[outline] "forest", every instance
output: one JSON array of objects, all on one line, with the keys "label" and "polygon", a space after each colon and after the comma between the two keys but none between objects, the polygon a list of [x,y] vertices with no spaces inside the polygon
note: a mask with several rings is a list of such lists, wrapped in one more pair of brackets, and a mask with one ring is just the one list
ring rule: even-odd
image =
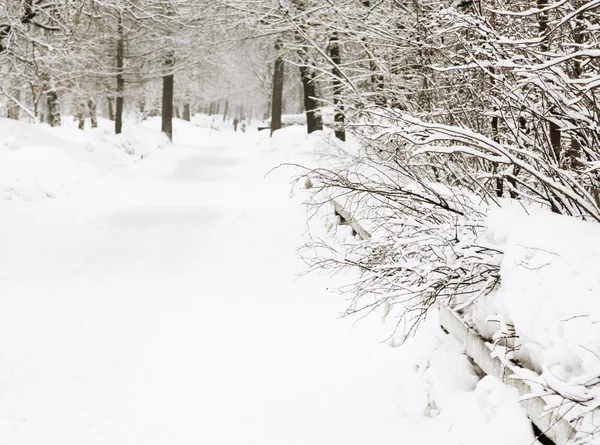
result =
[{"label": "forest", "polygon": [[[163,133],[172,138],[174,116],[188,121],[196,112],[227,118],[268,120],[272,133],[282,127],[282,114],[305,113],[307,133],[323,130],[323,110],[334,116],[329,123],[339,141],[352,136],[363,148],[358,158],[347,153],[344,170],[312,169],[313,183],[340,196],[351,197],[365,217],[382,224],[392,218],[394,236],[374,240],[369,248],[358,247],[351,262],[319,257],[314,267],[362,267],[366,277],[351,290],[356,298],[386,289],[385,297],[352,308],[359,312],[392,301],[416,301],[408,306],[419,321],[424,309],[441,297],[476,296],[493,290],[499,280],[496,252],[473,242],[488,206],[508,201],[590,221],[600,221],[599,72],[600,1],[530,1],[466,0],[456,1],[342,0],[319,2],[308,0],[241,0],[219,1],[185,0],[5,0],[0,7],[0,52],[2,75],[2,112],[6,117],[60,125],[62,115],[73,115],[81,128],[96,126],[98,114],[114,121],[114,133],[121,133],[125,114],[142,121],[149,116],[161,116]],[[396,248],[395,236],[407,239],[401,252]],[[423,249],[423,236],[432,241]]]}]

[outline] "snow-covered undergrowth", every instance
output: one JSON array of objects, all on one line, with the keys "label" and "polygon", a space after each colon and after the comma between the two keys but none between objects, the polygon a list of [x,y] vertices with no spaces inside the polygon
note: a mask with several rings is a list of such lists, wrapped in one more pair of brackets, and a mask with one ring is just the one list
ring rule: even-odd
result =
[{"label": "snow-covered undergrowth", "polygon": [[45,124],[32,124],[6,119],[0,119],[0,200],[36,201],[40,199],[53,198],[68,194],[96,178],[121,167],[130,165],[151,154],[162,150],[168,142],[166,137],[150,124],[146,123],[138,124],[127,122],[121,135],[112,135],[113,122],[100,118],[99,128],[83,131],[79,130],[68,119],[63,127],[53,128]]},{"label": "snow-covered undergrowth", "polygon": [[[596,298],[600,291],[600,280],[597,270],[600,260],[600,225],[583,222],[573,217],[559,216],[535,206],[506,199],[487,203],[467,192],[434,183],[410,180],[402,171],[370,160],[365,162],[355,140],[347,145],[331,141],[331,135],[313,136],[313,142],[334,158],[341,155],[344,159],[322,165],[324,156],[305,162],[309,169],[297,184],[309,184],[317,189],[308,199],[320,209],[312,212],[326,221],[320,225],[337,234],[337,242],[332,242],[326,233],[315,233],[306,255],[313,268],[341,272],[345,267],[359,271],[342,290],[349,300],[346,315],[386,318],[388,343],[398,346],[405,341],[407,333],[419,337],[417,326],[434,302],[442,301],[460,310],[465,319],[496,346],[495,354],[517,362],[524,367],[520,377],[532,382],[532,394],[543,395],[548,405],[571,422],[581,434],[577,439],[592,444],[599,425],[594,419],[600,405],[600,304]],[[373,237],[367,241],[359,239],[352,228],[333,216],[333,209],[325,203],[332,197],[341,203]]]},{"label": "snow-covered undergrowth", "polygon": [[[376,326],[380,341],[393,348],[403,362],[411,364],[413,372],[398,370],[404,399],[401,403],[406,429],[412,431],[414,440],[419,443],[432,443],[441,442],[475,444],[485,443],[502,444],[532,444],[534,440],[530,424],[520,404],[517,391],[506,386],[493,377],[480,378],[465,355],[463,345],[441,330],[436,311],[431,310],[407,340],[403,335],[405,330],[399,329],[390,304],[375,304],[364,313],[351,310],[341,314],[361,325]],[[271,174],[292,177],[289,194],[304,203],[308,212],[308,241],[302,253],[312,273],[331,273],[327,263],[332,257],[341,262],[353,257],[353,248],[368,248],[369,243],[360,239],[349,225],[340,224],[340,219],[334,215],[333,208],[327,200],[332,196],[349,206],[359,216],[365,205],[376,205],[367,199],[354,200],[352,195],[339,188],[323,186],[318,170],[353,172],[364,178],[378,174],[372,169],[353,170],[353,164],[360,155],[359,143],[350,136],[348,143],[339,143],[328,130],[306,136],[304,127],[294,126],[276,132],[272,141],[265,142],[265,149],[273,160],[285,166]],[[338,270],[331,287],[338,285],[351,308],[356,309],[357,302],[353,284],[362,278],[357,270]],[[371,224],[372,212],[364,212],[361,222],[374,231],[375,237],[390,236],[389,227]],[[359,298],[367,306],[382,299],[366,293]],[[392,330],[398,335],[389,335]],[[378,212],[377,217],[386,216]]]}]

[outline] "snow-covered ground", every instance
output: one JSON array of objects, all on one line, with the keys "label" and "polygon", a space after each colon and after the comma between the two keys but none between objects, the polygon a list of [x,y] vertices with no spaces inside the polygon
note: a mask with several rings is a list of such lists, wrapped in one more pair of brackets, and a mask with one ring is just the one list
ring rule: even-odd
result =
[{"label": "snow-covered ground", "polygon": [[128,125],[123,136],[116,138],[104,129],[82,132],[72,128],[52,129],[2,120],[0,128],[0,445],[162,444],[316,444],[330,445],[419,443],[527,445],[534,439],[515,393],[492,378],[479,380],[457,341],[442,332],[433,313],[414,338],[397,349],[384,344],[377,316],[357,324],[336,317],[345,307],[327,289],[344,279],[313,275],[297,278],[303,267],[296,249],[306,238],[306,214],[300,193],[291,193],[286,169],[264,176],[277,163],[297,160],[290,147],[306,146],[306,137],[294,127],[282,130],[272,145],[264,132],[235,133],[226,127],[218,131],[176,121],[175,145],[168,144],[157,131],[157,120]]},{"label": "snow-covered ground", "polygon": [[[557,215],[544,211],[514,207],[490,212],[486,222],[487,228],[481,235],[482,242],[494,246],[503,252],[501,263],[501,284],[494,292],[476,302],[464,316],[487,338],[499,338],[496,354],[517,360],[534,372],[524,372],[522,376],[531,383],[533,393],[543,396],[549,406],[555,407],[583,433],[584,443],[600,443],[597,437],[600,427],[597,417],[600,399],[600,305],[598,298],[600,287],[598,268],[600,264],[600,227],[597,223],[583,222],[571,217]],[[514,326],[515,339],[504,341],[507,326]]]}]

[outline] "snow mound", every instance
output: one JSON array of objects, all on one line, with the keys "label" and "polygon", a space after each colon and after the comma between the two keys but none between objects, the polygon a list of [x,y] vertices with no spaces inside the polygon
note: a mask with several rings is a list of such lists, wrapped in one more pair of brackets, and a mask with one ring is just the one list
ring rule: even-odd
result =
[{"label": "snow mound", "polygon": [[6,119],[0,119],[0,200],[34,201],[46,198],[53,198],[68,194],[93,180],[118,168],[130,165],[154,152],[160,151],[168,141],[165,136],[146,127],[129,123],[125,127],[123,134],[115,136],[112,132],[112,122],[101,119],[99,128],[82,131],[68,124],[62,127],[53,128],[45,124],[32,124]]},{"label": "snow mound", "polygon": [[[600,389],[597,384],[600,373],[600,277],[597,270],[600,263],[600,225],[546,212],[529,215],[522,210],[514,208],[489,212],[484,238],[503,252],[501,267],[501,284],[497,291],[478,301],[469,315],[477,328],[486,338],[492,338],[501,325],[513,324],[518,337],[512,357],[540,374],[540,386],[549,393],[558,392],[564,397],[545,397],[550,405],[564,404],[563,411],[573,408],[567,418],[574,419],[582,412],[600,404]],[[573,407],[573,402],[565,403],[564,396],[585,401],[578,407]],[[486,322],[491,317],[498,321]],[[588,427],[582,422],[583,430]]]},{"label": "snow mound", "polygon": [[407,356],[416,363],[416,370],[420,377],[420,385],[427,395],[427,406],[419,405],[417,399],[412,406],[422,411],[422,418],[411,418],[411,426],[416,429],[417,433],[427,431],[427,435],[438,435],[419,443],[437,443],[441,441],[445,443],[477,445],[483,443],[496,445],[513,444],[533,444],[533,436],[531,426],[523,409],[519,403],[519,395],[516,389],[508,387],[494,377],[486,376],[481,379],[475,373],[471,364],[465,355],[463,345],[452,336],[444,333],[439,326],[439,320],[436,313],[432,312],[414,336],[399,348],[399,353]]}]

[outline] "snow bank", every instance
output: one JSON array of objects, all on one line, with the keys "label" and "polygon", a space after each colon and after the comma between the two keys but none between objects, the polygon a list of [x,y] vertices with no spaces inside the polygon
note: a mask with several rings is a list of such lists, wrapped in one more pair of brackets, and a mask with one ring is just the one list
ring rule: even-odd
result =
[{"label": "snow bank", "polygon": [[[592,418],[600,403],[600,301],[597,296],[600,292],[600,275],[597,270],[600,260],[600,224],[583,222],[571,217],[559,216],[530,205],[527,209],[506,199],[501,210],[489,208],[485,228],[478,224],[476,244],[501,252],[492,259],[500,262],[501,284],[490,294],[477,300],[463,315],[484,337],[497,344],[497,354],[503,354],[540,375],[530,372],[526,376],[538,382],[532,386],[532,393],[542,395],[550,407],[555,407],[570,420],[579,422],[577,430],[590,433],[598,430]],[[312,213],[321,226],[321,230],[312,230],[315,240],[330,239],[327,243],[321,243],[331,259],[343,261],[349,255],[343,248],[344,244],[359,243],[349,226],[337,226],[330,207],[324,206]],[[272,146],[282,151],[291,149],[297,153],[322,152],[327,143],[327,134],[317,134],[301,138],[301,127],[288,129],[275,137]],[[302,165],[344,169],[343,161],[329,162],[326,157],[314,156]],[[343,205],[356,217],[369,206],[368,202],[345,201]],[[345,144],[335,141],[329,144],[328,154],[332,157],[344,156]],[[358,169],[349,173],[369,179],[378,172]],[[360,300],[368,307],[370,295],[366,293]],[[307,200],[320,201],[307,191]],[[386,216],[375,212],[382,222]],[[486,210],[483,204],[478,207],[481,212]],[[384,229],[394,229],[383,224]]]},{"label": "snow bank", "polygon": [[[417,411],[408,417],[417,436],[418,432],[424,435],[426,440],[420,439],[417,443],[441,443],[477,445],[484,443],[496,445],[517,444],[532,444],[534,439],[530,423],[519,403],[519,396],[516,389],[508,387],[493,377],[479,378],[464,353],[463,345],[450,335],[446,334],[440,329],[437,314],[432,312],[420,327],[415,336],[408,340],[397,350],[404,358],[413,362],[420,381],[407,395],[414,397],[412,406]],[[427,395],[426,400],[419,401],[416,395],[423,391]]]},{"label": "snow bank", "polygon": [[[482,238],[504,252],[501,267],[501,284],[497,291],[478,301],[467,315],[482,334],[490,339],[497,335],[500,325],[514,325],[517,337],[514,346],[501,340],[499,344],[516,348],[507,355],[539,373],[541,387],[533,388],[536,393],[560,393],[563,397],[553,396],[545,397],[550,405],[563,404],[561,412],[570,411],[566,418],[575,419],[585,411],[593,410],[600,405],[600,389],[597,385],[600,371],[600,276],[597,269],[600,264],[600,226],[595,223],[581,222],[574,218],[541,212],[529,216],[524,210],[512,209],[491,211],[487,221],[487,231]],[[588,431],[596,430],[590,416],[581,425],[581,429]],[[575,406],[574,400],[579,400],[582,404]]]},{"label": "snow bank", "polygon": [[100,119],[99,128],[82,131],[70,125],[68,119],[64,127],[52,128],[45,124],[32,124],[6,119],[0,119],[0,201],[7,200],[33,201],[48,198],[52,198],[68,194],[96,178],[121,167],[129,165],[155,152],[162,150],[169,140],[159,131],[148,126],[126,123],[123,134],[119,135],[112,134],[114,124],[108,120]]}]

